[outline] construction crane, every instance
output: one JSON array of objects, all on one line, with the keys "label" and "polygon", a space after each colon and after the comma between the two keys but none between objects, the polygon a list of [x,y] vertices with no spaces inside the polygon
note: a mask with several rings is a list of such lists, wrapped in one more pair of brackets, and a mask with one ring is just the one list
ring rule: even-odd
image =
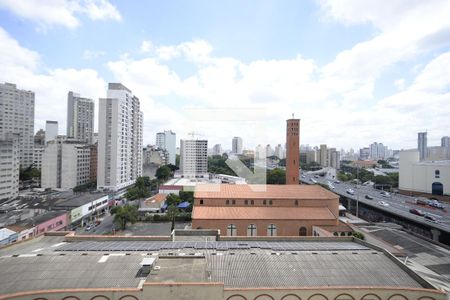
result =
[{"label": "construction crane", "polygon": [[204,135],[197,132],[191,131],[193,132],[189,132],[188,135],[190,135],[192,139],[195,139],[195,135],[197,138],[197,140],[199,136],[204,136]]}]

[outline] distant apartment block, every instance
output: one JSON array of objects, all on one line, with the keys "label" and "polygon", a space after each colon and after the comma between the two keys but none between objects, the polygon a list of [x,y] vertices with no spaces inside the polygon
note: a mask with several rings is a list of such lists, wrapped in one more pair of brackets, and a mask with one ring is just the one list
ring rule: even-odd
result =
[{"label": "distant apartment block", "polygon": [[450,148],[450,138],[449,136],[445,136],[441,138],[441,147],[443,147]]},{"label": "distant apartment block", "polygon": [[421,161],[426,159],[427,155],[427,132],[419,132],[418,135],[418,148],[417,148],[419,152],[419,158]]},{"label": "distant apartment block", "polygon": [[50,141],[55,140],[58,135],[58,130],[59,130],[57,121],[52,121],[48,120],[46,121],[45,136],[45,144],[46,144]]},{"label": "distant apartment block", "polygon": [[212,150],[212,155],[221,155],[223,154],[223,150],[221,144],[218,144],[214,145],[214,146]]},{"label": "distant apartment block", "polygon": [[152,164],[157,165],[164,165],[168,164],[168,160],[169,156],[167,150],[162,149],[158,147],[151,145],[147,145],[143,150],[143,164],[146,165]]},{"label": "distant apartment block", "polygon": [[70,189],[80,185],[91,182],[91,146],[80,141],[58,137],[57,139],[49,142],[45,148],[42,160],[41,181],[41,187],[46,188],[54,188]]},{"label": "distant apartment block", "polygon": [[180,143],[181,148],[180,151],[180,170],[183,177],[192,178],[203,178],[208,176],[208,159],[207,155],[208,149],[208,140],[181,140]]},{"label": "distant apartment block", "polygon": [[232,152],[236,154],[242,154],[243,148],[243,141],[241,137],[233,137],[232,142]]},{"label": "distant apartment block", "polygon": [[39,170],[43,169],[42,168],[42,159],[45,148],[45,146],[41,145],[37,145],[35,144],[33,151],[33,167]]},{"label": "distant apartment block", "polygon": [[93,142],[94,118],[94,102],[92,99],[80,97],[80,95],[71,91],[68,93],[67,110],[67,136],[90,144]]},{"label": "distant apartment block", "polygon": [[156,136],[156,146],[161,149],[166,150],[168,154],[168,164],[176,165],[176,134],[173,132],[169,130],[170,131],[165,131],[157,133]]},{"label": "distant apartment block", "polygon": [[142,175],[142,163],[143,115],[140,109],[140,101],[130,90],[120,83],[109,83],[107,97],[99,100],[99,118],[98,151],[97,184],[99,190],[104,190],[115,191],[123,189],[133,184],[137,178]]},{"label": "distant apartment block", "polygon": [[39,129],[34,136],[34,142],[35,146],[38,145],[45,145],[45,131],[43,129]]},{"label": "distant apartment block", "polygon": [[19,134],[19,153],[20,165],[24,168],[30,166],[33,162],[34,130],[34,120],[35,94],[31,91],[17,89],[15,84],[5,83],[0,85],[0,138],[8,133]]},{"label": "distant apartment block", "polygon": [[0,201],[3,200],[12,199],[18,196],[19,188],[19,165],[20,167],[19,135],[15,134],[8,133],[0,137]]}]

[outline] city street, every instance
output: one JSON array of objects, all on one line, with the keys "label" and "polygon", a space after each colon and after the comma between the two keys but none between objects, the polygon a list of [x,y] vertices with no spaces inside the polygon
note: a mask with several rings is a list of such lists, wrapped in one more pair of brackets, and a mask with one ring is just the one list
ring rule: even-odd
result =
[{"label": "city street", "polygon": [[[450,216],[448,212],[449,207],[447,203],[444,210],[428,206],[415,204],[414,201],[415,197],[398,194],[392,194],[388,197],[381,194],[382,190],[374,189],[372,186],[358,185],[351,183],[335,183],[336,179],[327,176],[318,176],[318,178],[314,177],[314,175],[304,172],[302,175],[301,181],[308,184],[313,184],[311,177],[318,182],[316,183],[327,184],[330,180],[335,188],[331,190],[338,194],[358,201],[370,206],[373,206],[386,211],[406,217],[410,219],[436,227],[446,231],[450,231]],[[437,219],[437,223],[428,220],[423,217],[415,215],[409,212],[410,209],[418,209],[429,215],[433,216]],[[354,196],[346,192],[349,188],[354,190]],[[383,200],[389,206],[383,206],[378,203]],[[370,196],[374,199],[370,200],[365,198],[366,194]]]}]

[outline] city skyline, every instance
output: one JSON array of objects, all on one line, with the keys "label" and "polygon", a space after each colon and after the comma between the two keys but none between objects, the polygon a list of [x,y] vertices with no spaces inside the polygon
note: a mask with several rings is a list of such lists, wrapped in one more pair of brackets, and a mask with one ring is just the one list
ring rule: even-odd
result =
[{"label": "city skyline", "polygon": [[[121,82],[140,96],[144,116],[144,144],[154,144],[155,133],[171,128],[180,138],[187,138],[186,122],[207,137],[211,145],[218,144],[225,146],[234,135],[242,135],[247,146],[269,143],[274,146],[283,141],[283,122],[293,111],[302,121],[301,141],[312,145],[329,144],[338,147],[358,149],[380,139],[394,149],[415,148],[417,132],[429,130],[429,145],[438,145],[441,137],[448,135],[449,72],[450,54],[445,28],[450,25],[448,20],[449,4],[443,1],[410,3],[372,4],[370,9],[355,2],[344,4],[326,1],[276,4],[242,5],[239,14],[234,14],[237,3],[199,5],[195,3],[173,7],[161,3],[129,6],[122,2],[98,1],[89,6],[82,2],[76,10],[64,5],[53,7],[55,14],[30,14],[48,9],[45,3],[26,2],[20,11],[6,1],[0,1],[0,45],[2,52],[0,82],[13,82],[21,89],[34,91],[36,96],[36,130],[44,127],[45,121],[58,116],[60,134],[65,132],[66,95],[71,89],[94,101],[98,115],[98,98],[104,98],[107,82]],[[245,122],[227,122],[227,131],[221,130],[223,122],[189,118],[188,109],[199,108],[246,109],[254,107],[266,111],[256,122],[266,123],[268,140],[256,141],[250,133],[247,138],[239,131],[254,126]],[[184,31],[166,23],[180,17],[192,26]],[[194,21],[205,11],[213,12],[203,20]],[[148,11],[154,17],[139,18],[141,11]],[[231,14],[235,25],[223,26]],[[108,37],[105,30],[114,30],[118,36]],[[242,33],[237,35],[234,26],[241,26]],[[255,21],[256,26],[246,22],[250,18]],[[118,45],[115,38],[121,38],[124,42]],[[212,32],[204,24],[213,24]]]}]

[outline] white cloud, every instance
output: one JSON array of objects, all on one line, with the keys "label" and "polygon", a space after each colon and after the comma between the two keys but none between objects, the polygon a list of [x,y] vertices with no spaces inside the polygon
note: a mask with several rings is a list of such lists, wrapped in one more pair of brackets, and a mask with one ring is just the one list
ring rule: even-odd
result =
[{"label": "white cloud", "polygon": [[140,50],[142,53],[146,53],[151,51],[153,47],[153,45],[151,41],[145,40],[144,40],[141,45]]},{"label": "white cloud", "polygon": [[87,50],[84,50],[82,55],[82,59],[87,60],[92,60],[103,56],[107,54],[106,53],[105,51],[94,50],[90,50],[86,49]]},{"label": "white cloud", "polygon": [[402,77],[401,79],[398,79],[394,81],[394,86],[397,87],[398,90],[403,91],[405,88],[405,81]]},{"label": "white cloud", "polygon": [[61,134],[65,134],[66,122],[67,100],[67,93],[71,90],[77,92],[86,97],[93,98],[96,102],[99,97],[103,97],[106,93],[106,85],[103,79],[99,76],[97,72],[91,69],[51,69],[44,71],[40,71],[38,66],[42,63],[38,54],[21,46],[0,27],[0,70],[0,82],[9,82],[17,84],[18,88],[35,91],[35,129],[44,128],[45,120],[57,120],[60,125],[59,130]]},{"label": "white cloud", "polygon": [[0,0],[0,7],[10,11],[21,18],[32,21],[38,24],[40,30],[45,30],[49,27],[56,25],[63,26],[72,29],[78,27],[81,23],[78,17],[80,15],[86,15],[92,20],[103,20],[110,19],[120,21],[122,17],[116,7],[106,0],[83,0],[79,1],[61,0]]}]

